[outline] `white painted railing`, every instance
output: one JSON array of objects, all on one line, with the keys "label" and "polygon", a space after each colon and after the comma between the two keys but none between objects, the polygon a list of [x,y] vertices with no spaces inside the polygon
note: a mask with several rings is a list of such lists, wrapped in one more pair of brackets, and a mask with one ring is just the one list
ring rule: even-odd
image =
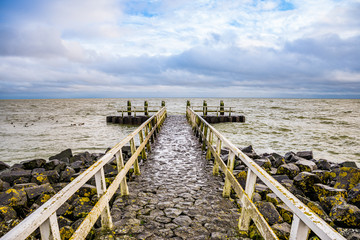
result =
[{"label": "white painted railing", "polygon": [[[210,159],[212,154],[215,160],[214,163],[213,174],[219,174],[219,166],[225,175],[225,184],[223,192],[223,197],[228,197],[232,187],[241,201],[242,205],[241,215],[239,221],[239,227],[240,231],[247,232],[250,224],[250,219],[252,219],[260,232],[265,239],[278,239],[251,201],[252,196],[255,189],[256,179],[258,178],[272,190],[290,209],[293,213],[293,217],[290,235],[290,240],[304,240],[308,238],[310,228],[320,239],[344,240],[346,239],[337,232],[321,218],[298,199],[257,164],[223,136],[200,116],[194,112],[191,108],[187,107],[187,117],[194,130],[198,135],[203,144],[203,151],[207,146],[207,158]],[[232,174],[234,166],[235,155],[248,167],[245,191],[240,185]],[[220,157],[221,146],[229,148],[229,157],[227,167]],[[216,147],[212,146],[215,141]]]},{"label": "white painted railing", "polygon": [[[92,177],[95,177],[97,192],[99,199],[95,205],[72,236],[71,239],[85,239],[85,238],[101,214],[101,224],[103,229],[112,229],[112,221],[110,213],[109,201],[119,187],[122,195],[128,195],[129,192],[126,181],[126,175],[133,164],[134,166],[134,174],[140,174],[140,170],[138,160],[139,155],[146,159],[145,147],[150,152],[150,145],[149,141],[153,142],[155,137],[166,117],[166,109],[165,106],[145,122],[138,128],[110,150],[100,159],[35,211],[27,217],[20,223],[1,238],[1,240],[20,240],[25,239],[40,227],[41,239],[52,239],[61,240],[56,214],[56,211],[79,189]],[[112,160],[115,155],[118,169],[118,174],[115,178],[110,186],[106,189],[104,170],[104,165]],[[124,164],[121,148],[130,142],[132,157]],[[135,145],[135,137],[138,136],[140,144],[137,149]]]}]

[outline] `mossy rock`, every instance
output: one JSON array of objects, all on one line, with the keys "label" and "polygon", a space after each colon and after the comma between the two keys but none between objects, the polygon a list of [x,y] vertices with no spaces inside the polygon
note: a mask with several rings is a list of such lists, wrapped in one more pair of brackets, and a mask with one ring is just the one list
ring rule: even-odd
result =
[{"label": "mossy rock", "polygon": [[339,174],[337,177],[336,182],[334,187],[340,189],[344,189],[351,190],[357,184],[360,182],[360,169],[351,167],[341,167],[340,170]]},{"label": "mossy rock", "polygon": [[61,240],[66,240],[70,239],[74,232],[74,229],[69,226],[65,226],[61,228],[60,231]]},{"label": "mossy rock", "polygon": [[313,185],[316,183],[320,183],[321,181],[318,176],[312,173],[306,172],[300,172],[294,179],[294,186],[295,186],[300,189],[305,193],[308,194],[308,193],[312,193],[314,192]]},{"label": "mossy rock", "polygon": [[275,205],[281,204],[282,202],[280,198],[279,197],[278,198],[276,194],[272,193],[268,193],[267,195],[266,193],[266,201],[269,202],[273,203]]},{"label": "mossy rock", "polygon": [[290,164],[284,164],[278,167],[277,172],[276,174],[279,175],[285,174],[286,175],[291,179],[292,179],[297,175],[298,175],[300,171],[299,167],[292,163],[288,163]]},{"label": "mossy rock", "polygon": [[249,237],[250,239],[259,240],[264,240],[264,239],[261,234],[257,228],[255,224],[251,225],[250,224],[249,231]]},{"label": "mossy rock", "polygon": [[46,183],[50,183],[50,182],[47,175],[45,175],[42,173],[36,173],[38,174],[34,174],[32,178],[31,182],[33,182],[39,185],[46,184]]},{"label": "mossy rock", "polygon": [[324,210],[328,213],[329,213],[331,209],[335,206],[340,205],[346,205],[347,203],[345,199],[339,195],[334,195],[336,196],[324,197],[320,198],[320,203]]},{"label": "mossy rock", "polygon": [[46,162],[46,160],[44,159],[36,159],[32,160],[29,160],[21,162],[21,165],[22,163],[25,169],[29,169],[31,170],[36,168],[40,168],[44,166]]},{"label": "mossy rock", "polygon": [[347,204],[343,204],[345,205],[337,205],[332,208],[330,212],[330,216],[331,218],[337,226],[348,228],[360,228],[360,209],[357,207],[353,205]]},{"label": "mossy rock", "polygon": [[244,190],[245,188],[247,176],[247,171],[240,171],[235,177],[239,183],[243,188]]},{"label": "mossy rock", "polygon": [[347,196],[347,191],[344,189],[339,189],[333,188],[329,186],[322,184],[316,183],[318,184],[314,184],[313,188],[319,199],[321,198],[333,196],[337,196],[337,195],[341,197],[346,198]]},{"label": "mossy rock", "polygon": [[25,206],[27,203],[27,199],[26,192],[22,189],[15,189],[11,188],[6,191],[0,194],[0,205],[8,206],[12,207]]},{"label": "mossy rock", "polygon": [[17,214],[15,210],[12,207],[8,206],[0,206],[0,218],[5,221],[8,221],[12,219],[16,219],[17,218]]},{"label": "mossy rock", "polygon": [[292,223],[293,215],[293,213],[289,207],[285,204],[281,204],[276,206],[278,211],[282,217],[284,221],[290,224]]},{"label": "mossy rock", "polygon": [[348,202],[355,205],[360,208],[360,183],[359,183],[348,192],[348,196],[347,198]]},{"label": "mossy rock", "polygon": [[70,225],[74,222],[69,219],[65,217],[61,216],[59,216],[58,219],[58,224],[60,229],[63,227],[68,226],[72,226]]},{"label": "mossy rock", "polygon": [[317,167],[315,163],[309,160],[307,160],[303,159],[305,160],[300,160],[296,162],[295,161],[295,165],[299,167],[300,171],[302,172],[306,171],[307,172],[312,172],[312,171],[317,169]]},{"label": "mossy rock", "polygon": [[273,204],[269,202],[256,202],[255,205],[268,223],[271,225],[278,223],[282,223],[283,221],[283,219]]},{"label": "mossy rock", "polygon": [[314,212],[320,217],[328,223],[332,222],[331,221],[331,220],[327,214],[321,206],[322,205],[320,205],[316,202],[311,201],[306,204],[313,212]]},{"label": "mossy rock", "polygon": [[55,195],[51,193],[42,193],[37,199],[35,202],[36,204],[41,205],[47,201],[53,196]]},{"label": "mossy rock", "polygon": [[291,225],[288,223],[285,222],[280,224],[275,224],[271,226],[271,227],[275,233],[279,238],[279,239],[284,240],[288,240],[290,236],[290,233]]}]

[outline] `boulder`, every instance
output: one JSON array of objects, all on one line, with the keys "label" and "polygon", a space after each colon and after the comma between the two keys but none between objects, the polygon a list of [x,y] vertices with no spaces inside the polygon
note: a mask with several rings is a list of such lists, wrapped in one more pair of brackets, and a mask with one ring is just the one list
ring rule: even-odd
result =
[{"label": "boulder", "polygon": [[77,192],[78,195],[84,197],[92,197],[92,196],[97,194],[97,190],[95,186],[88,184],[84,184]]},{"label": "boulder", "polygon": [[37,184],[40,185],[48,183],[50,183],[49,179],[48,179],[47,175],[43,174],[44,172],[40,173],[37,173],[33,174],[31,181],[32,182]]},{"label": "boulder", "polygon": [[240,171],[239,173],[235,175],[235,177],[239,183],[242,187],[244,190],[245,188],[247,176],[247,171]]},{"label": "boulder", "polygon": [[2,161],[0,161],[0,171],[10,168],[10,166]]},{"label": "boulder", "polygon": [[60,179],[60,176],[56,170],[48,170],[50,171],[46,171],[42,174],[46,175],[50,183],[53,184],[58,183]]},{"label": "boulder", "polygon": [[318,169],[325,170],[330,170],[331,168],[331,166],[329,162],[325,159],[320,159],[317,163],[317,165]]},{"label": "boulder", "polygon": [[295,186],[304,192],[305,194],[314,193],[314,191],[313,187],[315,183],[319,183],[321,182],[318,176],[312,173],[306,172],[301,172],[295,177],[294,178],[294,186]]},{"label": "boulder", "polygon": [[29,182],[31,177],[31,170],[25,170],[17,168],[15,169],[8,169],[1,172],[0,173],[0,179],[13,185],[14,181],[21,178],[22,179],[24,179],[24,181]]},{"label": "boulder", "polygon": [[278,223],[282,223],[283,221],[283,219],[272,203],[268,202],[261,201],[255,203],[256,206],[265,219],[269,224],[269,225],[273,225]]},{"label": "boulder", "polygon": [[313,159],[313,152],[311,151],[300,151],[296,153],[296,156],[309,160]]},{"label": "boulder", "polygon": [[0,178],[0,192],[6,191],[6,190],[10,188],[10,184],[8,182],[2,181]]},{"label": "boulder", "polygon": [[269,159],[265,158],[260,158],[262,159],[254,159],[254,162],[261,167],[266,170],[270,170],[271,166],[271,163]]},{"label": "boulder", "polygon": [[63,182],[70,182],[72,177],[76,173],[74,169],[70,167],[66,167],[64,171],[61,172],[60,177],[60,181]]},{"label": "boulder", "polygon": [[346,204],[342,205],[337,205],[332,208],[330,212],[330,217],[334,222],[337,226],[348,228],[359,228],[360,226],[360,209],[354,205]]},{"label": "boulder", "polygon": [[292,221],[293,216],[293,212],[291,210],[286,204],[282,203],[283,204],[280,204],[276,206],[278,211],[282,217],[284,221],[290,224]]},{"label": "boulder", "polygon": [[314,212],[320,217],[328,223],[332,222],[331,221],[331,220],[327,214],[321,206],[321,205],[316,202],[312,201],[309,201],[306,205]]},{"label": "boulder", "polygon": [[328,213],[330,213],[331,209],[335,206],[340,205],[346,205],[347,203],[345,199],[339,195],[334,195],[336,196],[324,197],[320,198],[320,204],[324,210]]},{"label": "boulder", "polygon": [[59,228],[61,228],[65,226],[70,226],[73,222],[69,219],[62,216],[59,216],[58,218],[58,222]]},{"label": "boulder", "polygon": [[286,162],[290,162],[290,160],[294,155],[295,157],[295,153],[293,152],[287,152],[284,156],[284,158]]},{"label": "boulder", "polygon": [[52,160],[51,160],[47,162],[46,162],[44,166],[45,170],[54,170],[56,166],[57,166],[61,163],[58,159],[54,159]]},{"label": "boulder", "polygon": [[57,154],[53,156],[49,157],[49,160],[57,159],[61,161],[66,161],[66,158],[68,163],[68,158],[69,160],[72,156],[72,151],[71,149],[67,149],[63,151],[58,154]]},{"label": "boulder", "polygon": [[351,167],[342,167],[341,166],[340,171],[336,179],[335,188],[350,190],[357,184],[360,182],[360,169],[355,168]]},{"label": "boulder", "polygon": [[[326,184],[328,184],[330,181],[329,182],[330,176],[331,175],[327,173],[330,171],[324,170],[313,170],[312,173],[317,175],[320,178],[321,182],[321,183]],[[336,178],[336,173],[335,176]]]},{"label": "boulder", "polygon": [[292,163],[288,163],[290,164],[284,164],[280,166],[279,167],[276,174],[280,175],[284,174],[288,176],[289,176],[290,179],[292,179],[297,175],[298,175],[300,171],[299,167]]},{"label": "boulder", "polygon": [[29,200],[35,199],[39,197],[42,193],[54,194],[56,193],[55,191],[49,183],[45,184],[41,184],[43,185],[29,187],[24,189],[26,193]]},{"label": "boulder", "polygon": [[26,192],[22,189],[15,189],[11,188],[6,191],[0,194],[0,205],[8,206],[13,207],[21,207],[26,205],[27,203],[27,199]]},{"label": "boulder", "polygon": [[320,183],[316,183],[313,187],[319,199],[321,198],[338,195],[340,197],[346,198],[347,196],[347,191],[344,189],[337,189]]},{"label": "boulder", "polygon": [[286,175],[272,175],[273,178],[280,183],[282,183],[286,182],[291,181],[289,177]]},{"label": "boulder", "polygon": [[275,233],[279,238],[280,239],[289,239],[290,235],[291,225],[288,223],[285,222],[280,224],[275,224],[271,226],[271,227]]},{"label": "boulder", "polygon": [[283,202],[282,201],[275,193],[269,193],[267,194],[266,195],[266,201],[269,202],[274,203],[272,204],[277,205]]},{"label": "boulder", "polygon": [[0,205],[0,219],[4,221],[7,221],[12,220],[17,218],[17,214],[15,210],[11,207],[10,206],[6,206]]},{"label": "boulder", "polygon": [[270,158],[271,162],[273,167],[277,168],[281,165],[286,163],[284,157],[276,153],[272,153],[271,156],[273,158]]},{"label": "boulder", "polygon": [[358,168],[355,162],[353,161],[347,161],[340,163],[340,166],[343,167],[347,167]]},{"label": "boulder", "polygon": [[317,165],[313,162],[309,160],[302,159],[295,162],[295,165],[299,167],[300,171],[302,172],[306,171],[307,172],[312,172],[312,171],[317,169]]},{"label": "boulder", "polygon": [[70,165],[70,167],[76,171],[77,172],[79,172],[81,168],[85,167],[84,166],[82,161],[74,161],[76,162],[72,162]]},{"label": "boulder", "polygon": [[44,164],[45,166],[46,160],[44,159],[35,159],[33,160],[29,160],[21,162],[22,165],[23,163],[24,168],[30,170],[34,169],[35,168],[39,168],[43,167]]},{"label": "boulder", "polygon": [[359,183],[353,187],[349,192],[348,190],[348,195],[347,200],[348,202],[355,205],[360,208],[360,183]]},{"label": "boulder", "polygon": [[266,196],[266,194],[267,194],[271,192],[271,189],[267,186],[263,184],[259,183],[255,184],[255,192],[259,193],[262,197],[264,200]]}]

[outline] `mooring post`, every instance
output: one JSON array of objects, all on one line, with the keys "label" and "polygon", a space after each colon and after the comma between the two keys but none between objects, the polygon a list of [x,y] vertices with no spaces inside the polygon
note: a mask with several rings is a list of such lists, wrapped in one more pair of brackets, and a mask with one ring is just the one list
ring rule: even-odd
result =
[{"label": "mooring post", "polygon": [[165,101],[162,101],[161,103],[161,107],[165,107]]},{"label": "mooring post", "polygon": [[220,102],[220,115],[223,116],[224,114],[224,103],[222,99]]},{"label": "mooring post", "polygon": [[148,109],[148,102],[146,101],[144,101],[144,114],[145,116],[149,116]]},{"label": "mooring post", "polygon": [[129,99],[127,102],[127,108],[128,116],[131,116],[131,102]]},{"label": "mooring post", "polygon": [[203,116],[207,116],[207,103],[204,99],[203,104]]},{"label": "mooring post", "polygon": [[192,106],[190,104],[190,100],[187,100],[187,102],[186,106],[188,107]]}]

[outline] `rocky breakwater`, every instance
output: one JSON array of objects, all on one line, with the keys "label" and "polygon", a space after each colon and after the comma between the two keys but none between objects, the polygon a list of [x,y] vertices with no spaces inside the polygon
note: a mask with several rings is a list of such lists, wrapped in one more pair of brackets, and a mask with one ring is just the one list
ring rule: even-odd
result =
[{"label": "rocky breakwater", "polygon": [[[347,239],[360,239],[360,170],[354,162],[333,163],[324,159],[314,159],[312,151],[288,152],[283,156],[276,153],[266,153],[258,155],[251,146],[242,149],[242,151],[264,169],[293,194],[306,205],[334,228]],[[258,179],[253,197],[255,204],[276,233],[281,239],[289,239],[290,230],[293,214],[289,208],[263,183]],[[234,174],[244,189],[247,175],[247,168],[238,158],[234,170]],[[255,226],[251,226],[250,237],[256,239],[260,237]],[[223,160],[227,161],[227,151],[223,149],[222,154]],[[312,232],[309,239],[319,239]]]},{"label": "rocky breakwater", "polygon": [[[12,166],[0,161],[0,237],[2,236],[59,191],[104,155],[103,153],[92,153],[86,152],[73,155],[71,149],[67,149],[56,155],[49,158],[49,160],[41,159],[28,160]],[[92,178],[84,185],[59,208],[57,212],[59,226],[62,239],[68,239],[81,223],[83,219],[96,203],[98,199],[94,178]],[[114,160],[104,166],[107,185],[111,184],[117,173],[116,163]],[[129,159],[130,149],[123,147],[123,154],[125,159]],[[39,235],[39,229],[32,234],[31,239],[38,239]],[[131,178],[131,170],[126,177]],[[89,235],[94,234],[94,229]],[[97,223],[95,227],[100,227]]]}]

